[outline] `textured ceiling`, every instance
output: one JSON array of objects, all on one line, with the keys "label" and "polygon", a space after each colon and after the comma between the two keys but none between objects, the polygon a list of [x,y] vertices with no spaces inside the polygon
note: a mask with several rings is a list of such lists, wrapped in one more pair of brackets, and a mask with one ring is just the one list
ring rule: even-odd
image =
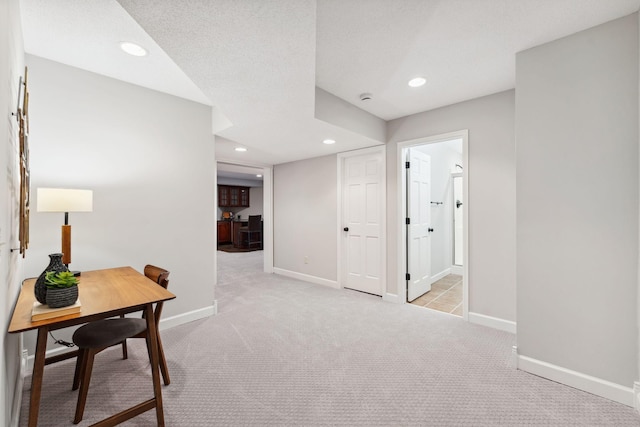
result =
[{"label": "textured ceiling", "polygon": [[[640,0],[237,0],[37,0],[21,0],[26,52],[213,106],[217,159],[245,164],[274,164],[380,144],[385,141],[366,129],[381,119],[388,120],[515,87],[515,53],[637,11]],[[142,59],[129,57],[118,51],[118,41],[133,40],[147,47],[152,54]],[[419,74],[429,80],[423,88],[409,88],[406,82]],[[316,93],[323,93],[322,120],[317,119]],[[331,94],[335,96],[335,109],[342,117],[331,121]],[[357,96],[364,92],[372,93],[372,100],[361,102]],[[351,118],[349,112],[344,101],[360,108]],[[326,137],[338,141],[331,147],[320,143]],[[249,149],[241,154],[233,150],[239,144]],[[316,92],[317,86],[327,92]]]},{"label": "textured ceiling", "polygon": [[[248,1],[226,0],[203,1],[137,0],[133,1],[123,0],[121,4],[219,108],[232,125],[216,132],[225,139],[216,150],[218,157],[225,159],[252,159],[268,163],[279,163],[374,145],[381,142],[314,119],[315,69],[315,47],[316,41],[315,22],[316,4],[310,0],[272,0]],[[248,148],[248,153],[236,154],[229,141],[236,142]],[[327,137],[340,142],[332,147],[321,144]]]},{"label": "textured ceiling", "polygon": [[[316,84],[325,90],[386,120],[396,118],[513,88],[515,84],[515,53],[635,12],[640,6],[639,0],[318,0],[317,15],[317,43]],[[424,76],[428,83],[420,88],[411,88],[406,83],[415,76]],[[361,102],[357,96],[364,92],[373,94],[371,101]]]},{"label": "textured ceiling", "polygon": [[[31,54],[104,75],[202,103],[211,105],[210,101],[201,91],[115,0],[22,0],[20,4],[23,22],[25,51]],[[118,47],[120,41],[132,41],[144,46],[150,54],[143,60],[126,54]]]}]

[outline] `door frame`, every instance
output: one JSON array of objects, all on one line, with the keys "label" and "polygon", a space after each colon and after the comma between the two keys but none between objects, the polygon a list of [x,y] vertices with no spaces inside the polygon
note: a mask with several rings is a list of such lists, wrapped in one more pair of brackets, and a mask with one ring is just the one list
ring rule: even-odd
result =
[{"label": "door frame", "polygon": [[337,282],[338,288],[343,289],[344,287],[346,271],[343,261],[343,256],[346,252],[344,247],[346,242],[343,229],[343,185],[344,163],[346,158],[369,154],[380,153],[382,156],[382,168],[380,206],[379,204],[380,211],[381,235],[380,239],[381,245],[381,260],[382,264],[380,270],[382,298],[387,292],[387,237],[386,229],[387,225],[386,204],[386,188],[387,184],[386,173],[386,145],[381,145],[362,149],[339,153],[338,152],[337,159],[337,249],[336,253],[337,259]]},{"label": "door frame", "polygon": [[458,139],[462,139],[463,143],[463,219],[463,255],[464,259],[463,268],[463,319],[468,321],[469,305],[468,297],[469,283],[469,217],[468,213],[469,187],[468,183],[469,177],[468,130],[463,130],[399,142],[397,146],[397,197],[397,246],[396,250],[397,256],[397,281],[398,285],[397,294],[402,305],[406,303],[407,295],[405,274],[407,259],[407,233],[405,224],[407,199],[406,193],[407,189],[407,180],[405,166],[406,150],[412,147]]},{"label": "door frame", "polygon": [[[262,237],[263,243],[263,271],[266,273],[273,273],[274,264],[273,241],[273,167],[268,165],[251,163],[228,159],[216,159],[215,163],[214,186],[214,202],[217,213],[218,205],[218,186],[217,177],[218,163],[224,163],[261,169],[263,177],[263,233]],[[216,250],[215,275],[217,285],[217,252]],[[214,241],[217,242],[217,227],[214,227]]]}]

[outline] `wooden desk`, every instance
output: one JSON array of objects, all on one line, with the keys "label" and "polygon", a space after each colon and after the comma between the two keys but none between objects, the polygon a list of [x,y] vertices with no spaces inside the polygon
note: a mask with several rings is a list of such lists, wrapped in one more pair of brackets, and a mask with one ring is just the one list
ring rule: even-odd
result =
[{"label": "wooden desk", "polygon": [[79,297],[82,303],[82,312],[65,316],[33,322],[31,320],[32,305],[35,300],[34,289],[35,279],[24,280],[8,329],[8,333],[17,333],[37,329],[38,331],[30,398],[29,427],[37,427],[42,384],[46,357],[45,353],[48,331],[54,330],[127,313],[144,310],[147,323],[147,342],[150,348],[150,360],[154,390],[154,397],[93,425],[96,426],[113,426],[156,407],[157,426],[164,426],[164,420],[158,364],[157,327],[153,313],[153,304],[175,298],[173,294],[129,266],[109,269],[83,272],[79,282]]}]

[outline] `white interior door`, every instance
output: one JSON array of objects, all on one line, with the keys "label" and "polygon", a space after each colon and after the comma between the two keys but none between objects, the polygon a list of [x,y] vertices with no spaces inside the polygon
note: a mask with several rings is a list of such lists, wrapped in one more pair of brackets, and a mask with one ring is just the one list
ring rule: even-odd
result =
[{"label": "white interior door", "polygon": [[365,292],[376,295],[382,295],[384,279],[384,251],[383,232],[385,184],[384,163],[384,155],[380,149],[372,153],[358,154],[345,156],[343,165],[342,214],[343,282],[343,287]]},{"label": "white interior door", "polygon": [[407,226],[407,270],[408,274],[407,283],[407,300],[412,301],[427,292],[431,290],[431,243],[430,234],[433,230],[431,226],[431,157],[413,148],[408,150],[407,159],[409,166],[407,170],[407,211],[409,222]]}]

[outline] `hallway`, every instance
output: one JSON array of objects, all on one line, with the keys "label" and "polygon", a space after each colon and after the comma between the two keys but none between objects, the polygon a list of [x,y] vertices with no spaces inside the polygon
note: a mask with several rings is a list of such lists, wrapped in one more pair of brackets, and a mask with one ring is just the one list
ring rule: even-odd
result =
[{"label": "hallway", "polygon": [[462,290],[463,276],[454,274],[450,274],[433,283],[430,291],[411,302],[411,304],[459,316],[462,316]]}]

